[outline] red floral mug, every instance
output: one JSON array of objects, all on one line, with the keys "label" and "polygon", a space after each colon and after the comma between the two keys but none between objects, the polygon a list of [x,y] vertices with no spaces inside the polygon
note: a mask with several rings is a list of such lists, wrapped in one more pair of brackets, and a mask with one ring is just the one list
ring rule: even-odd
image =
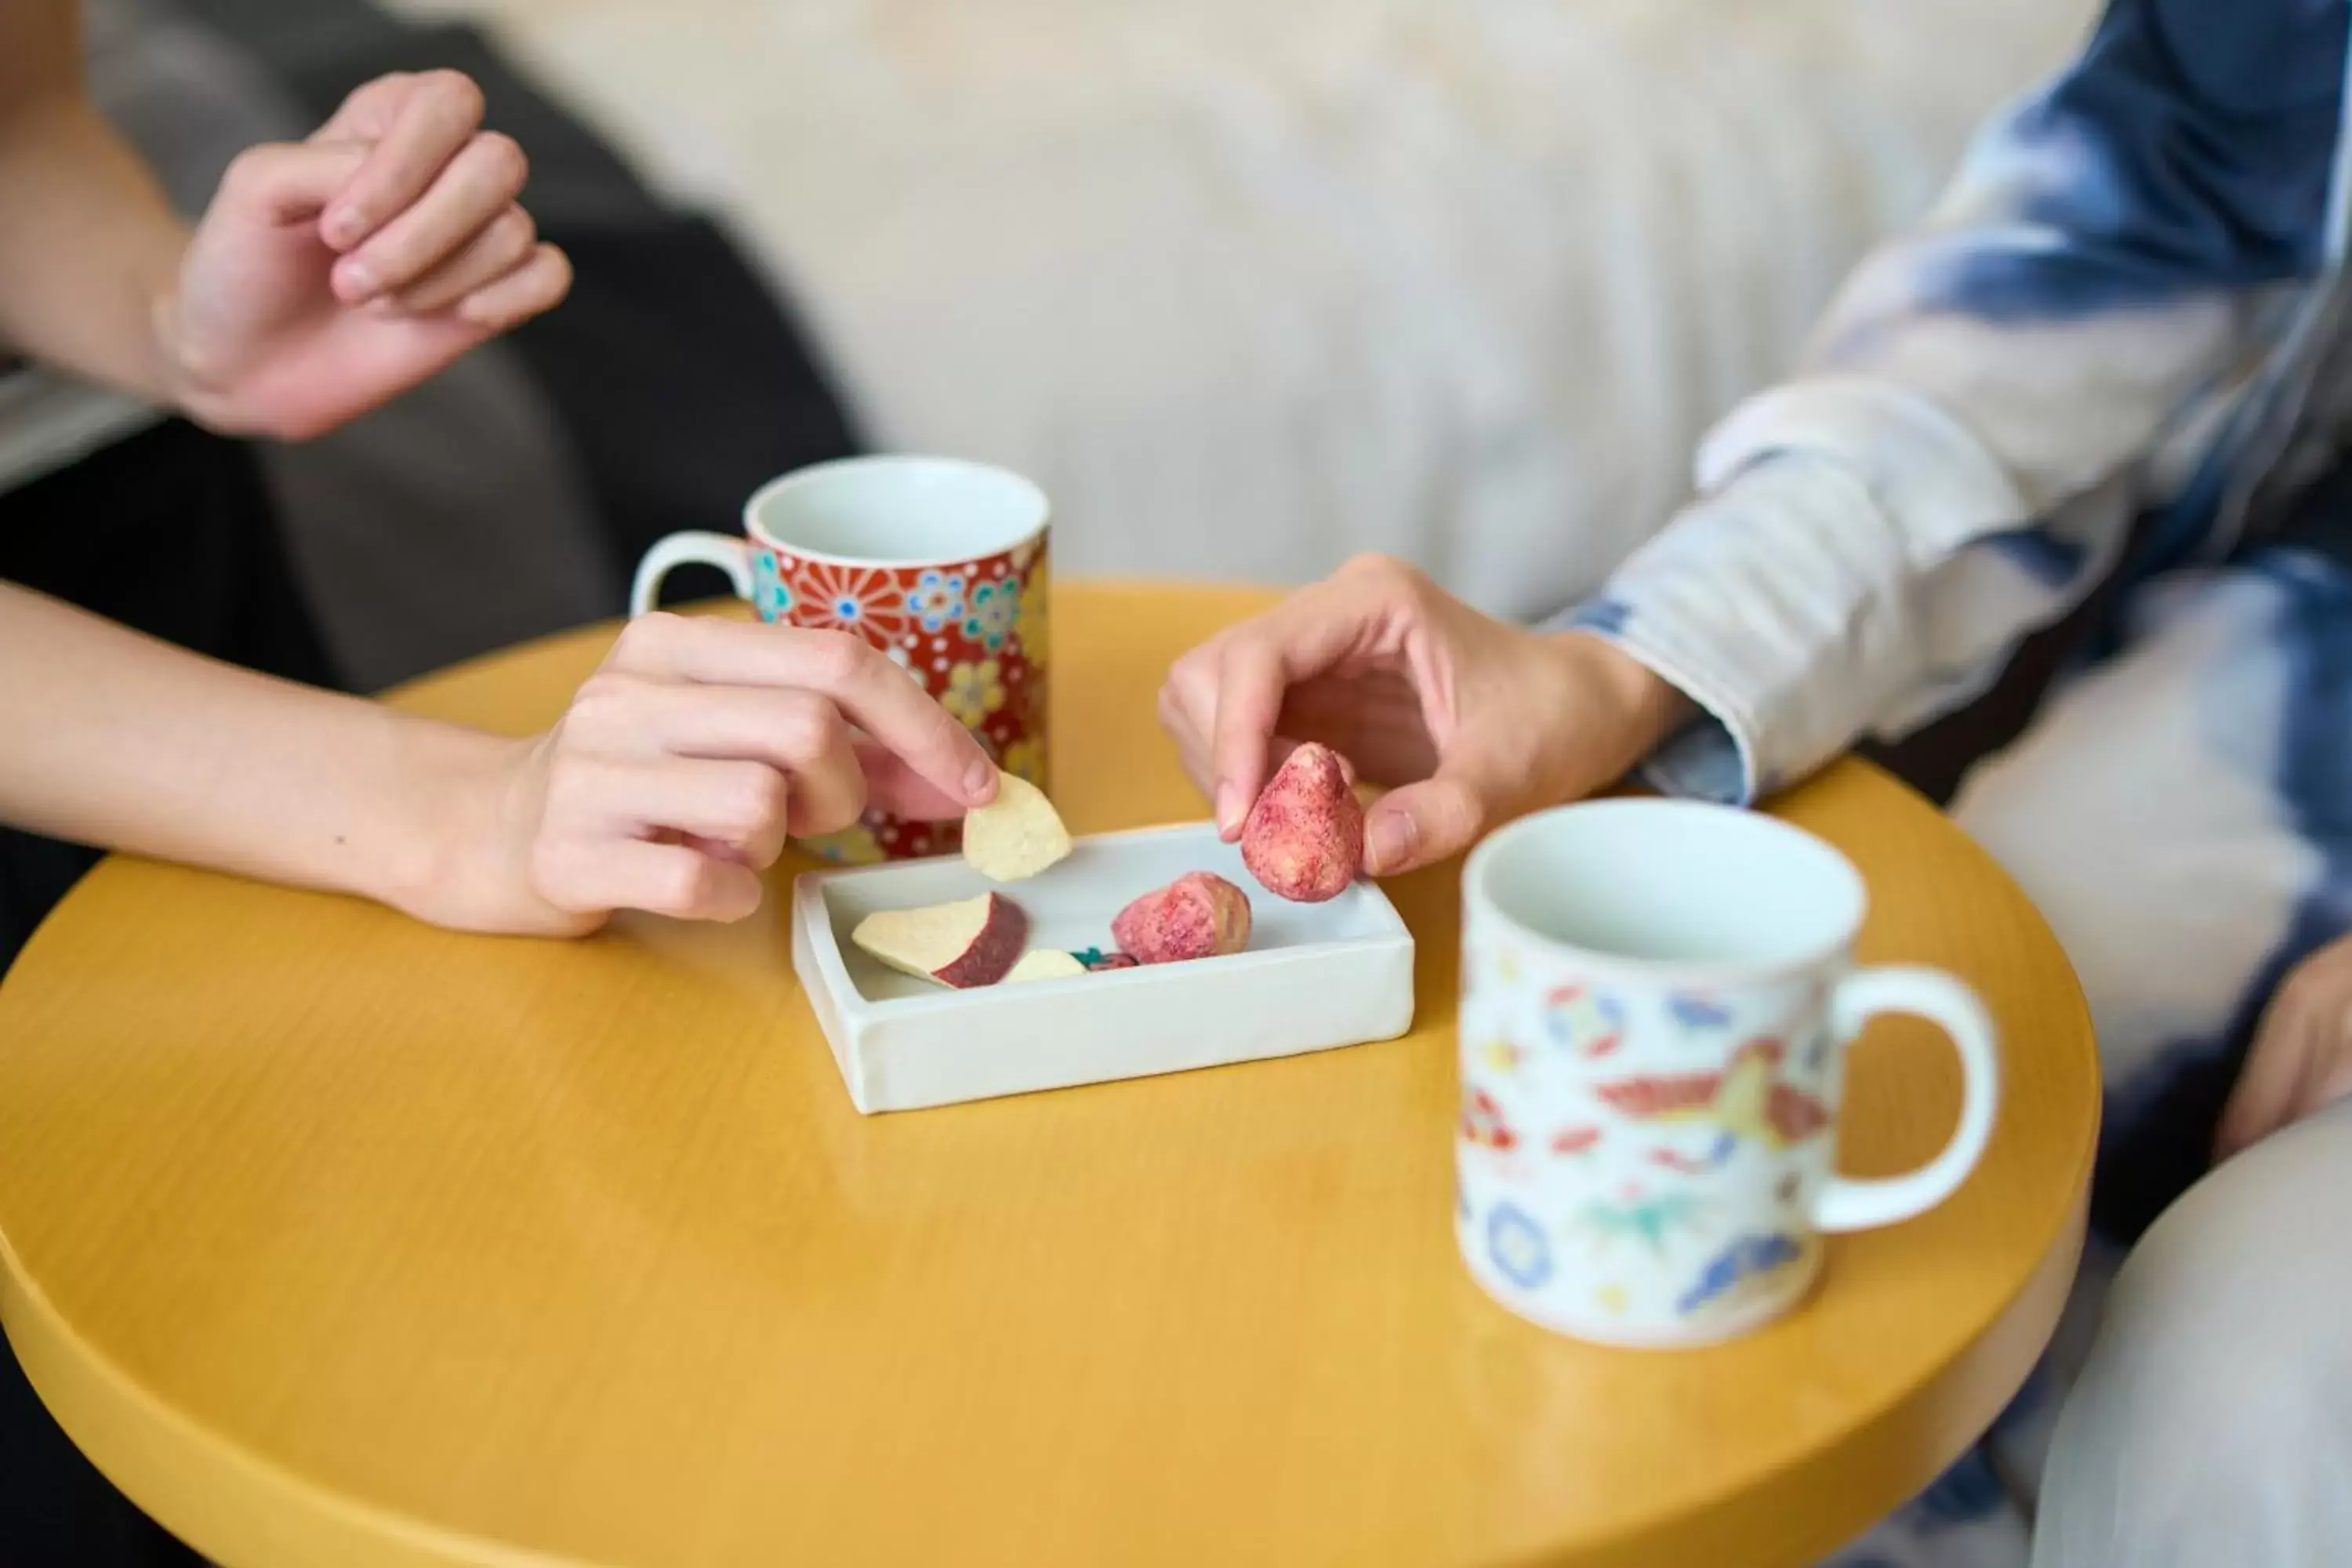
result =
[{"label": "red floral mug", "polygon": [[[1036,485],[1008,471],[952,458],[882,455],[826,462],[772,480],[744,503],[744,536],[699,531],[677,532],[656,542],[638,565],[631,594],[632,616],[654,608],[662,579],[677,566],[696,563],[719,568],[765,622],[858,634],[907,670],[975,735],[1005,770],[1047,788],[1048,500]],[[856,863],[951,852],[959,844],[959,825],[914,822],[871,811],[852,828],[803,843],[827,859]]]}]

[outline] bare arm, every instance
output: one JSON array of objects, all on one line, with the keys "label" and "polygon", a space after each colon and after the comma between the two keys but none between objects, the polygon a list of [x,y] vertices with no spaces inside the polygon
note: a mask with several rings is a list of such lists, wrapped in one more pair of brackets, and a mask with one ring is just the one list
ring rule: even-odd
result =
[{"label": "bare arm", "polygon": [[89,101],[84,89],[74,0],[10,0],[0,7],[0,350],[42,360],[149,400],[169,402],[173,395],[156,334],[156,308],[171,289],[189,237],[144,165]]},{"label": "bare arm", "polygon": [[907,816],[947,817],[993,796],[995,771],[975,740],[883,655],[852,636],[655,615],[634,623],[553,731],[529,742],[495,737],[201,658],[30,591],[0,583],[0,820],[66,838],[276,881],[370,897],[439,924],[478,930],[570,935],[593,929],[614,908],[641,908],[686,918],[738,919],[761,901],[760,871],[780,856],[788,835],[830,832],[854,822],[870,802]]},{"label": "bare arm", "polygon": [[345,891],[421,910],[457,842],[480,834],[480,822],[451,820],[452,806],[478,807],[485,782],[510,762],[520,743],[409,717],[378,705],[297,685],[193,655],[35,593],[0,583],[0,819],[56,837],[309,887]]}]

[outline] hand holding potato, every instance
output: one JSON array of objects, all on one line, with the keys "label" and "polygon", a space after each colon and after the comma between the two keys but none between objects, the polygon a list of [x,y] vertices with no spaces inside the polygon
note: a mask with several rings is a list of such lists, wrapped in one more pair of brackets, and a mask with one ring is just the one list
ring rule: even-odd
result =
[{"label": "hand holding potato", "polygon": [[1497,622],[1451,597],[1418,572],[1393,561],[1366,557],[1188,653],[1173,666],[1160,696],[1160,716],[1190,773],[1214,802],[1215,818],[1228,840],[1239,838],[1271,764],[1304,741],[1327,743],[1372,783],[1399,786],[1366,812],[1364,868],[1379,876],[1406,871],[1460,852],[1486,829],[1527,810],[1579,797],[1617,780],[1688,714],[1687,700],[1648,668],[1600,638],[1580,632],[1546,636]]},{"label": "hand holding potato", "polygon": [[656,614],[633,621],[553,730],[509,752],[462,797],[475,803],[475,831],[458,837],[450,864],[417,912],[442,924],[570,935],[594,928],[614,909],[637,908],[679,918],[729,921],[749,914],[761,902],[761,871],[777,860],[789,837],[827,833],[853,824],[870,805],[908,816],[945,820],[994,798],[999,774],[978,742],[895,664],[855,635]]}]

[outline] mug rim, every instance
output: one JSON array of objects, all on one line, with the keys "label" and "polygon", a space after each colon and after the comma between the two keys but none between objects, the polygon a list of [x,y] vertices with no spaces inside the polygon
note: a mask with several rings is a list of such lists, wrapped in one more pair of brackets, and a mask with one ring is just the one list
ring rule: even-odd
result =
[{"label": "mug rim", "polygon": [[[1517,940],[1606,975],[1669,986],[1726,987],[1783,981],[1802,975],[1851,952],[1867,912],[1867,885],[1851,859],[1834,846],[1806,830],[1755,809],[1684,799],[1636,796],[1575,802],[1527,814],[1490,834],[1473,849],[1465,866],[1461,889],[1465,910],[1508,930]],[[1761,960],[1664,960],[1615,952],[1552,937],[1507,914],[1486,889],[1494,866],[1516,839],[1532,837],[1571,814],[1587,819],[1602,816],[1677,816],[1723,821],[1736,818],[1743,827],[1794,843],[1823,861],[1850,887],[1852,913],[1831,935],[1786,958]]]},{"label": "mug rim", "polygon": [[[744,500],[740,516],[747,538],[774,552],[805,561],[846,568],[909,569],[992,558],[1012,552],[1041,537],[1051,524],[1051,500],[1042,487],[1024,475],[1005,468],[968,458],[918,453],[870,453],[824,460],[799,468],[765,481]],[[793,489],[833,479],[848,470],[883,468],[928,468],[1007,481],[1025,494],[1035,518],[1026,530],[1005,543],[978,553],[950,556],[899,557],[878,554],[850,556],[808,547],[780,539],[762,526],[759,513],[778,497]]]}]

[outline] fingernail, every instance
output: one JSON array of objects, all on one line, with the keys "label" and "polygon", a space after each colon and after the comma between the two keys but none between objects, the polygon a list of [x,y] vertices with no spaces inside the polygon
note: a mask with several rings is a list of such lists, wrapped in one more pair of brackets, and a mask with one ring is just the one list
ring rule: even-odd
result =
[{"label": "fingernail", "polygon": [[973,763],[965,773],[964,785],[968,798],[976,804],[983,802],[990,794],[995,782],[996,771],[992,763],[983,761]]},{"label": "fingernail", "polygon": [[364,233],[365,218],[356,207],[345,206],[334,210],[326,218],[322,226],[323,237],[329,245],[339,248],[355,242]]},{"label": "fingernail", "polygon": [[1229,782],[1218,784],[1215,799],[1215,811],[1217,825],[1221,834],[1229,835],[1235,831],[1241,824],[1243,814],[1240,803],[1240,791]]},{"label": "fingernail", "polygon": [[1397,866],[1410,858],[1417,839],[1417,828],[1412,818],[1402,812],[1390,812],[1375,816],[1368,826],[1367,834],[1371,868],[1377,872]]},{"label": "fingernail", "polygon": [[378,291],[378,285],[373,272],[365,263],[348,259],[338,265],[337,272],[341,279],[341,289],[347,300],[353,303],[362,303],[374,297]]}]

